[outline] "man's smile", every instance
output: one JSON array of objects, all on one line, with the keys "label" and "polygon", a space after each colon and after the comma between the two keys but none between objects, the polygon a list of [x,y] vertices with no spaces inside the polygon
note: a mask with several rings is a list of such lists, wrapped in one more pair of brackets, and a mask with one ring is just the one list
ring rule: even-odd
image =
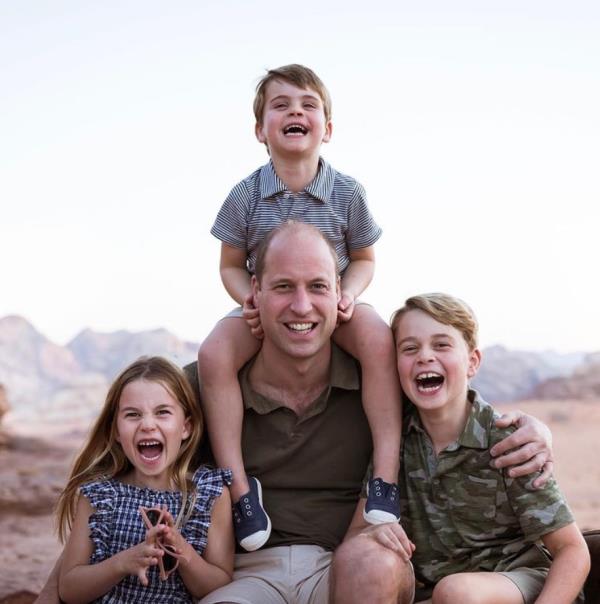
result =
[{"label": "man's smile", "polygon": [[295,332],[293,333],[305,334],[309,333],[318,324],[315,322],[297,322],[293,323],[284,323],[289,330]]}]

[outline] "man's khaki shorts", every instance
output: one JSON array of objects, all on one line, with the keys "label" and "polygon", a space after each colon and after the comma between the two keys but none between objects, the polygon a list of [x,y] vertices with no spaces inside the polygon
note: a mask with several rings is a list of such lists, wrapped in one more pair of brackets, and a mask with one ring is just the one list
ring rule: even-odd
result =
[{"label": "man's khaki shorts", "polygon": [[199,604],[217,604],[224,603],[247,604],[328,604],[330,588],[330,569],[333,553],[315,545],[292,545],[270,548],[236,555],[234,577],[233,582],[214,591],[200,600]]}]

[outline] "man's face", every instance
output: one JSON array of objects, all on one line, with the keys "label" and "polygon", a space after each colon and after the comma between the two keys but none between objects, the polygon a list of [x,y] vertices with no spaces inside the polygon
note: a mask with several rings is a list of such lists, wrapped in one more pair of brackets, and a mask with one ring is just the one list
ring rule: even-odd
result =
[{"label": "man's face", "polygon": [[274,238],[269,247],[260,284],[253,278],[255,305],[259,308],[264,337],[263,347],[272,345],[281,353],[297,359],[308,359],[328,348],[331,336],[336,326],[339,295],[339,280],[336,273],[336,264],[328,246],[318,235],[307,230],[283,232]]},{"label": "man's face", "polygon": [[317,92],[311,89],[302,89],[288,82],[277,80],[271,80],[267,85],[265,92],[265,106],[261,124],[256,125],[256,135],[259,142],[267,144],[271,155],[277,157],[295,157],[317,153],[322,143],[330,140],[332,128],[331,123],[326,121],[322,99]]}]

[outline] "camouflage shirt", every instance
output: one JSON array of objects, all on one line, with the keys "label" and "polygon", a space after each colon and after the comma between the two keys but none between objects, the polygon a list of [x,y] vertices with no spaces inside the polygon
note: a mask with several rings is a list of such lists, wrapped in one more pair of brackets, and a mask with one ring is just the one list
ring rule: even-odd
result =
[{"label": "camouflage shirt", "polygon": [[494,424],[496,416],[493,408],[482,400],[476,391],[470,389],[469,398],[472,408],[466,425],[459,439],[436,455],[428,435],[422,426],[416,408],[412,408],[406,420],[402,454],[401,489],[402,524],[416,547],[412,560],[417,578],[424,583],[435,583],[448,574],[471,571],[502,571],[511,569],[513,561],[527,553],[527,566],[545,568],[550,566],[550,558],[537,542],[541,536],[573,522],[573,517],[554,480],[549,481],[542,490],[534,490],[531,485],[534,476],[512,479],[501,471],[490,467],[490,448],[515,429],[497,429]]}]

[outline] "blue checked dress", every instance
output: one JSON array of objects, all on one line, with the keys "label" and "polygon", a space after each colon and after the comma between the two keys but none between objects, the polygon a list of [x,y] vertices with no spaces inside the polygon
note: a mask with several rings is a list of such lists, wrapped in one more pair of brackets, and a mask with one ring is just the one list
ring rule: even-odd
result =
[{"label": "blue checked dress", "polygon": [[[139,506],[153,507],[165,504],[173,517],[177,517],[182,505],[182,493],[175,491],[157,491],[125,484],[115,479],[105,479],[86,484],[80,488],[80,493],[86,497],[95,510],[89,519],[90,536],[95,547],[90,560],[91,564],[101,562],[122,551],[138,544],[145,539],[146,528],[139,512]],[[147,587],[142,586],[137,576],[126,577],[101,598],[94,601],[100,603],[192,603],[193,599],[176,570],[164,581],[160,580],[158,566],[148,567],[147,575],[149,582]],[[224,485],[231,483],[231,471],[203,467],[194,472],[193,481],[197,488],[197,495],[192,514],[188,520],[180,529],[182,535],[200,555],[206,548],[212,508],[216,498],[221,495]]]}]

